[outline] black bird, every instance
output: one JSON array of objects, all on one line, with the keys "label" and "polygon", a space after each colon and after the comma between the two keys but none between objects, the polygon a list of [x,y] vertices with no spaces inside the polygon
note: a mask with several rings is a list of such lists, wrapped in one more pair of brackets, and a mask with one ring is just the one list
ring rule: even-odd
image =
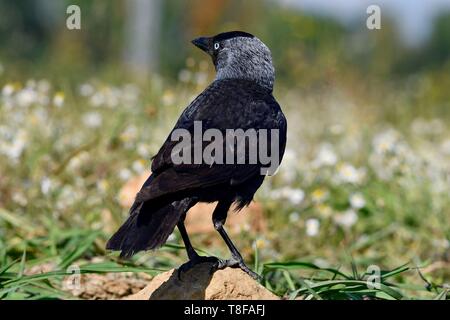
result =
[{"label": "black bird", "polygon": [[[151,167],[152,173],[138,193],[127,220],[107,243],[107,249],[121,250],[121,257],[129,257],[139,251],[155,249],[163,245],[177,225],[186,248],[189,261],[179,268],[179,273],[197,263],[214,260],[216,268],[239,267],[256,279],[260,277],[246,266],[241,255],[225,231],[224,226],[230,206],[235,202],[237,211],[248,205],[265,178],[262,168],[266,165],[258,158],[256,163],[232,164],[219,162],[194,164],[188,163],[174,163],[172,156],[178,141],[172,141],[171,134],[153,159]],[[216,129],[225,134],[226,129],[274,129],[280,131],[276,141],[278,149],[278,165],[284,153],[286,142],[287,123],[281,109],[272,94],[275,74],[270,51],[265,44],[256,37],[240,30],[218,34],[212,37],[202,37],[192,40],[193,44],[210,55],[216,70],[216,78],[182,113],[173,130],[184,129],[194,134],[194,121],[201,121],[203,132],[208,129]],[[223,260],[213,257],[199,256],[192,246],[185,228],[184,223],[187,211],[198,202],[214,202],[218,202],[212,215],[212,222],[231,252],[231,259]],[[234,156],[238,156],[235,143],[231,146],[224,143],[224,147],[234,151]],[[249,151],[250,142],[244,149]]]}]

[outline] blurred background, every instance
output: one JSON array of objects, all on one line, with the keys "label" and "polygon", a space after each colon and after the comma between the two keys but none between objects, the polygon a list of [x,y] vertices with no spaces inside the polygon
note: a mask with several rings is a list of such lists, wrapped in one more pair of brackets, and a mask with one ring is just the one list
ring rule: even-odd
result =
[{"label": "blurred background", "polygon": [[[327,269],[347,271],[352,279],[364,279],[368,266],[377,266],[396,281],[398,294],[360,291],[353,287],[316,291],[321,298],[415,298],[446,297],[450,275],[450,39],[450,0],[346,1],[291,0],[241,1],[114,0],[108,1],[0,0],[0,298],[107,298],[123,296],[143,286],[147,275],[182,264],[186,259],[177,230],[166,247],[155,253],[143,253],[128,262],[118,261],[116,255],[104,251],[105,242],[125,218],[135,193],[149,172],[150,157],[156,153],[184,107],[214,79],[214,69],[209,58],[189,43],[194,37],[239,29],[255,34],[271,49],[277,76],[274,93],[288,118],[288,147],[280,172],[265,182],[251,207],[230,217],[228,225],[247,261],[265,275],[264,285],[281,296],[306,297],[311,294],[303,279],[311,286],[331,277]],[[228,251],[215,234],[209,218],[213,205],[195,206],[187,221],[196,246],[223,257]],[[81,287],[63,287],[68,267],[79,266],[84,274]],[[369,30],[366,25],[368,5],[377,4],[381,10],[381,29]],[[81,30],[69,30],[66,25],[68,6],[75,4],[81,9]],[[123,285],[122,290],[106,289],[109,280]],[[135,275],[124,274],[120,271],[143,271]]]}]

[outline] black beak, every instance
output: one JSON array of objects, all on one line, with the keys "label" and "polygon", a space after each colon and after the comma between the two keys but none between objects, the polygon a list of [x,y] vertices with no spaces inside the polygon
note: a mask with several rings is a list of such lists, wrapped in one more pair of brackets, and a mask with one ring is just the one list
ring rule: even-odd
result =
[{"label": "black beak", "polygon": [[192,41],[193,44],[202,50],[208,53],[209,53],[210,49],[210,38],[206,37],[200,37],[193,40]]}]

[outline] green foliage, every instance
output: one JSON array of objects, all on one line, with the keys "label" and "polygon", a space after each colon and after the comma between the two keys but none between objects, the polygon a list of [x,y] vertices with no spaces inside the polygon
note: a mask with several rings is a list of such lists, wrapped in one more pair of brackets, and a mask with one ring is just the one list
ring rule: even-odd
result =
[{"label": "green foliage", "polygon": [[[238,236],[233,237],[250,265],[263,276],[263,284],[278,295],[293,299],[448,299],[450,248],[449,208],[450,136],[450,77],[448,16],[438,19],[429,44],[416,50],[403,48],[387,19],[381,31],[372,33],[352,31],[329,19],[312,17],[266,3],[255,7],[254,2],[230,1],[217,18],[208,25],[208,34],[230,29],[244,29],[259,35],[271,48],[277,69],[276,96],[287,116],[289,129],[287,150],[280,173],[266,180],[255,199],[261,204],[265,230],[257,235],[252,225],[242,225]],[[79,0],[84,9],[84,29],[79,33],[68,33],[65,28],[47,29],[36,28],[35,15],[28,10],[30,1],[0,1],[0,38],[3,42],[0,60],[0,299],[77,299],[76,294],[63,288],[75,265],[82,275],[132,272],[152,275],[179,265],[187,259],[178,232],[158,253],[140,254],[127,263],[104,250],[106,240],[127,216],[127,206],[120,190],[131,179],[146,172],[152,155],[156,153],[182,110],[207,84],[214,69],[201,53],[187,60],[192,30],[204,30],[183,3],[175,1],[164,2],[160,73],[167,78],[154,74],[144,81],[137,81],[121,69],[124,9],[122,1],[104,3]],[[210,245],[210,234],[192,236],[204,254],[228,255],[225,245]],[[379,286],[367,286],[371,279],[373,266],[380,270]]]},{"label": "green foliage", "polygon": [[[267,180],[257,195],[269,230],[257,235],[244,226],[237,241],[246,258],[264,278],[263,284],[281,297],[308,299],[413,299],[430,298],[443,299],[447,298],[449,229],[448,225],[449,203],[446,181],[447,158],[441,158],[447,151],[448,129],[442,123],[444,118],[429,118],[428,111],[447,117],[438,104],[430,104],[426,113],[421,115],[418,101],[424,103],[424,97],[411,99],[412,91],[405,91],[400,99],[393,89],[380,86],[378,90],[387,92],[382,102],[374,98],[366,106],[353,104],[360,98],[336,92],[326,94],[302,93],[302,109],[296,107],[299,92],[286,89],[277,94],[290,122],[288,149],[280,173]],[[6,299],[32,299],[77,298],[68,290],[63,290],[64,281],[73,274],[71,267],[76,266],[82,275],[96,273],[144,272],[152,275],[179,265],[186,259],[178,232],[163,249],[149,256],[140,254],[128,263],[104,252],[105,241],[126,216],[119,190],[131,177],[143,173],[183,107],[205,84],[194,80],[172,87],[155,78],[143,87],[124,83],[116,86],[96,80],[58,91],[46,80],[11,83],[4,78],[0,108],[2,142],[0,170],[9,173],[0,180],[0,296]],[[378,266],[381,275],[379,287],[368,287],[371,266]],[[411,103],[409,112],[397,114],[386,106],[402,103]],[[222,256],[228,253],[224,245],[217,245],[200,252]],[[195,80],[204,70],[195,63],[186,69]],[[421,76],[435,82],[440,73],[429,73]],[[194,243],[201,243],[206,237],[194,235]],[[417,271],[444,265],[422,275]],[[436,87],[432,90],[444,96]]]}]

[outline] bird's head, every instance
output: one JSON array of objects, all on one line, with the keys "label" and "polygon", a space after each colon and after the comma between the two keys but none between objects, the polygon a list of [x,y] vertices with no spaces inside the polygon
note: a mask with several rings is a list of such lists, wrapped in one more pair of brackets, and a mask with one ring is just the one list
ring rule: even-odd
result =
[{"label": "bird's head", "polygon": [[193,40],[192,43],[202,50],[209,54],[211,57],[217,72],[216,79],[245,79],[255,81],[272,92],[275,75],[274,68],[272,62],[271,52],[263,42],[251,34],[240,31],[232,31],[223,33],[210,37],[200,37]]}]

